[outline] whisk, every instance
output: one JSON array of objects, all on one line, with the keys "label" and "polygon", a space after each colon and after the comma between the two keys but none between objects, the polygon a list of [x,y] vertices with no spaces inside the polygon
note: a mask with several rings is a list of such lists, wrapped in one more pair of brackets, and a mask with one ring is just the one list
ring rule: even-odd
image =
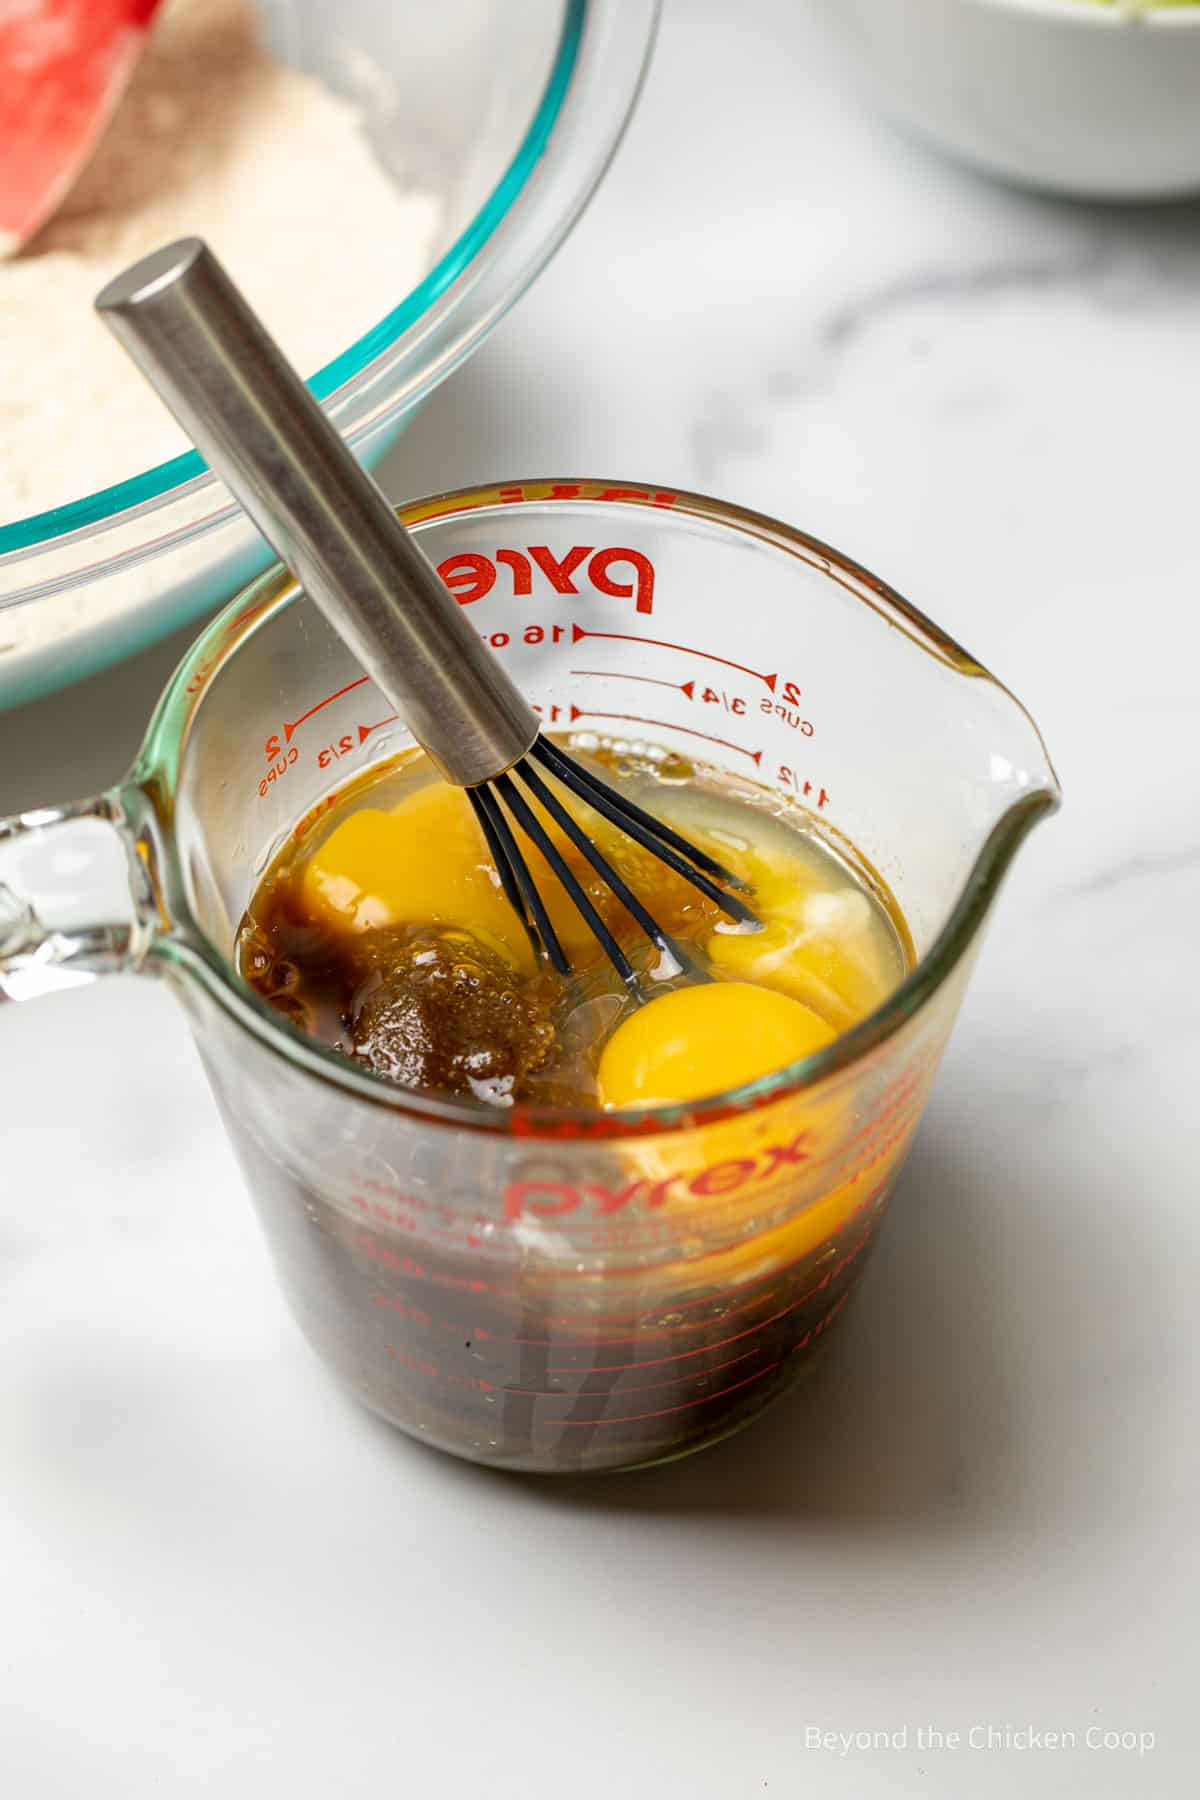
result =
[{"label": "whisk", "polygon": [[650,997],[632,963],[555,842],[540,813],[562,832],[669,962],[692,979],[708,978],[660,926],[545,778],[558,783],[690,883],[735,922],[756,924],[739,879],[708,853],[609,785],[540,733],[540,720],[452,596],[208,247],[192,237],[166,246],[119,275],[96,297],[97,310],[198,447],[394,707],[446,781],[465,789],[506,895],[535,949],[565,976],[570,965],[521,847],[518,833],[539,850],[636,1001]]}]

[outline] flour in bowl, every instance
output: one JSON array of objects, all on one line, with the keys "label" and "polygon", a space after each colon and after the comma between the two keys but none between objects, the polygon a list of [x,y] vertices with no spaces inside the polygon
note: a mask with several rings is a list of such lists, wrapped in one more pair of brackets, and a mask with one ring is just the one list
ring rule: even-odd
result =
[{"label": "flour in bowl", "polygon": [[425,194],[402,191],[375,160],[352,105],[273,57],[259,41],[250,0],[167,0],[140,66],[108,132],[61,211],[24,253],[0,266],[0,523],[63,504],[134,475],[188,447],[184,435],[92,311],[93,296],[110,277],[147,252],[184,234],[206,237],[301,372],[310,375],[380,321],[429,272],[440,220],[439,203]]}]

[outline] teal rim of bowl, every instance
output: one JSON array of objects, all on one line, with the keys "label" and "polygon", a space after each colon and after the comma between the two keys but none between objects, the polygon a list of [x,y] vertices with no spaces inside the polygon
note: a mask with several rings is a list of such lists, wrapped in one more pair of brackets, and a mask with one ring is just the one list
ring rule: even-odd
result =
[{"label": "teal rim of bowl", "polygon": [[[545,148],[565,100],[578,57],[588,0],[566,0],[563,22],[552,68],[536,113],[508,167],[477,214],[424,279],[376,325],[307,381],[311,390],[323,401],[351,380],[416,322],[463,272],[491,238],[524,187]],[[65,505],[0,526],[0,554],[31,548],[86,526],[101,523],[207,473],[207,464],[193,449],[137,475]]]}]

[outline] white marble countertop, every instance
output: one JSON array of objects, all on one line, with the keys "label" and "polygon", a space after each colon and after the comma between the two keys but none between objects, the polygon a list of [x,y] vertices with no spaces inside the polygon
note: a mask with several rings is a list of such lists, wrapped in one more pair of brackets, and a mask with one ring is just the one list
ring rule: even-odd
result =
[{"label": "white marble countertop", "polygon": [[[446,1800],[934,1796],[1181,1796],[1195,1791],[1197,1095],[1200,1060],[1200,631],[1193,401],[1200,375],[1200,206],[1144,212],[1061,205],[984,184],[898,139],[854,104],[796,5],[675,0],[638,119],[601,195],[559,259],[476,360],[436,397],[392,459],[391,486],[409,493],[491,476],[580,472],[696,486],[802,523],[889,577],[1014,686],[1041,724],[1064,783],[1065,811],[1033,838],[1008,886],[880,1250],[821,1384],[707,1457],[653,1473],[561,1487],[494,1477],[425,1452],[353,1409],[325,1378],[287,1316],[185,1028],[165,991],[122,979],[3,1014],[3,1195],[0,1217],[0,1788],[19,1798],[427,1794]],[[92,790],[117,774],[179,645],[0,722],[0,810]],[[812,1747],[812,1732],[908,1733],[889,1747]],[[1074,1749],[1019,1735],[1074,1733]]]}]

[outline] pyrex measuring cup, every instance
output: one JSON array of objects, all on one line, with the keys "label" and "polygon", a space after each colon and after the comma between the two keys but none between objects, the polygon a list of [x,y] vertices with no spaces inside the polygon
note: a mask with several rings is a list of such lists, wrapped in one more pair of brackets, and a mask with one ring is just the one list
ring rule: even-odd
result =
[{"label": "pyrex measuring cup", "polygon": [[1036,728],[1007,690],[895,593],[831,549],[776,522],[676,490],[567,480],[517,483],[437,497],[404,509],[404,520],[551,728],[664,746],[786,793],[856,844],[894,891],[912,932],[919,960],[903,984],[873,1016],[806,1061],[701,1105],[604,1115],[512,1109],[400,1091],[302,1035],[236,978],[230,963],[236,929],[255,883],[286,838],[318,818],[346,779],[412,741],[320,615],[285,573],[272,571],[231,603],[190,650],[164,694],[129,779],[101,798],[0,823],[0,996],[17,999],[122,968],[163,975],[177,987],[296,1315],[311,1343],[365,1403],[410,1433],[468,1458],[531,1471],[622,1467],[682,1454],[745,1424],[807,1366],[855,1287],[928,1093],[986,916],[1006,867],[1032,824],[1057,806],[1057,782]]}]

